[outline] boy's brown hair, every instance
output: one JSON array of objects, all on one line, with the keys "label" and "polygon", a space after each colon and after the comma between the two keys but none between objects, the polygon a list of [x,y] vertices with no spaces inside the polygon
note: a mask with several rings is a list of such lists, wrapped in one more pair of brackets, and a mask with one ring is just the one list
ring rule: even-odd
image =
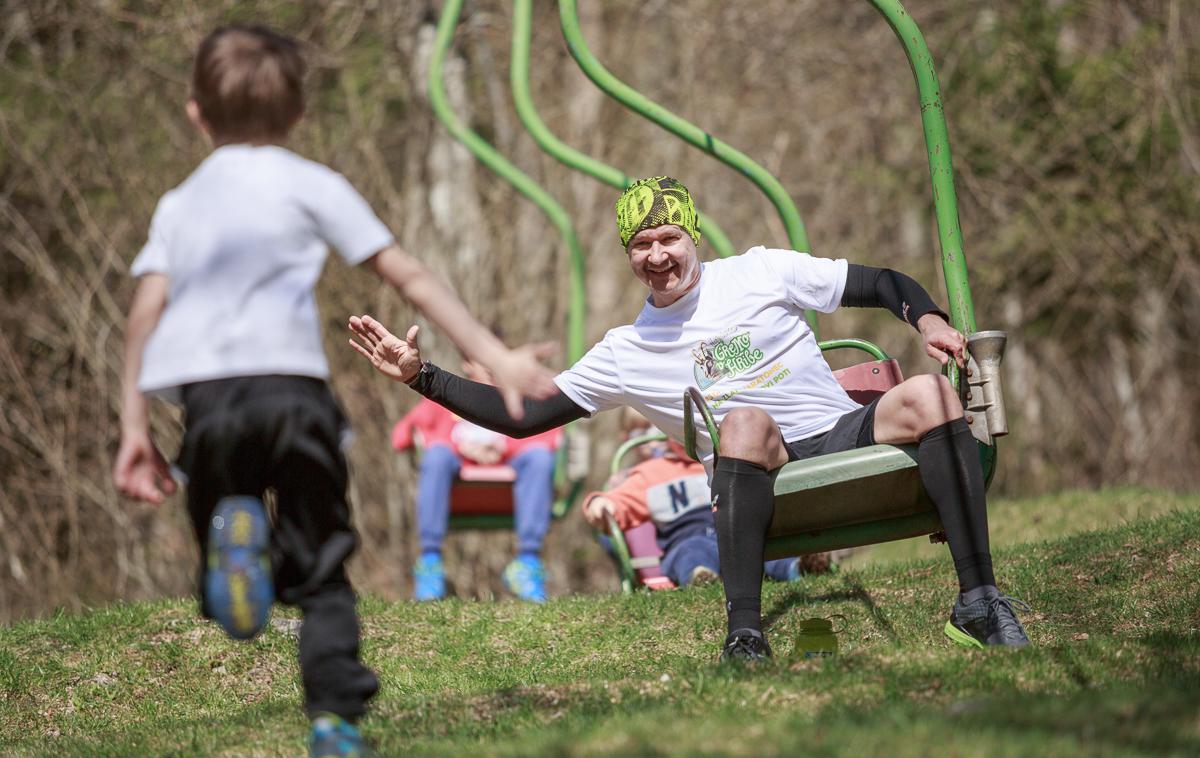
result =
[{"label": "boy's brown hair", "polygon": [[304,111],[303,81],[306,69],[298,42],[261,25],[230,25],[213,30],[199,45],[194,64],[192,96],[216,143],[272,141],[284,138]]}]

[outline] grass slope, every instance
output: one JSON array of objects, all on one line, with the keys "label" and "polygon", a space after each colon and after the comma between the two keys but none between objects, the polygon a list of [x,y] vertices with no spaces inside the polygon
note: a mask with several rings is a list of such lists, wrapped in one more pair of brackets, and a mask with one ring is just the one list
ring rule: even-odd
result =
[{"label": "grass slope", "polygon": [[[385,684],[363,729],[384,754],[612,754],[693,753],[742,755],[879,753],[954,754],[1200,754],[1200,511],[1189,501],[1183,510],[1052,541],[1001,546],[996,557],[1007,588],[1037,609],[1025,616],[1035,647],[1027,650],[974,652],[952,646],[940,633],[955,587],[946,558],[869,564],[795,585],[768,585],[764,602],[777,659],[758,668],[722,667],[713,663],[723,633],[719,586],[658,594],[563,598],[541,606],[453,601],[424,605],[363,600],[365,655]],[[177,601],[103,609],[89,614],[26,622],[0,631],[0,755],[108,756],[131,755],[299,755],[305,734],[293,637],[274,628],[251,643],[235,643],[195,616],[191,602]],[[841,655],[822,662],[796,659],[792,641],[800,618],[844,614]]]}]

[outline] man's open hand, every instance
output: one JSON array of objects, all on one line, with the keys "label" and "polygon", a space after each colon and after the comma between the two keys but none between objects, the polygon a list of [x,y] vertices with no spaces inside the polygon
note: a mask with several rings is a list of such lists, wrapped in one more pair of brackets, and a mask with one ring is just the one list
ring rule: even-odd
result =
[{"label": "man's open hand", "polygon": [[422,362],[417,341],[420,327],[416,325],[410,327],[404,339],[399,338],[371,316],[365,314],[361,317],[353,316],[349,318],[349,328],[358,340],[352,338],[348,341],[354,349],[369,360],[376,369],[386,376],[397,381],[410,382],[420,370]]}]

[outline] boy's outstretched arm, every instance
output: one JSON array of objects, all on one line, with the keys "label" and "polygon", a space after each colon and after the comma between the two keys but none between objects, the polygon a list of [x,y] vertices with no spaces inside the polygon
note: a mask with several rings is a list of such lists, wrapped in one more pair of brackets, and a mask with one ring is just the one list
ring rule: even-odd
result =
[{"label": "boy's outstretched arm", "polygon": [[422,362],[418,342],[419,326],[411,326],[403,339],[393,334],[382,324],[368,315],[350,317],[349,328],[358,339],[349,339],[351,346],[370,361],[375,368],[391,379],[409,384],[415,391],[458,414],[461,418],[512,437],[527,437],[558,427],[587,415],[586,411],[555,386],[554,394],[546,398],[524,400],[522,415],[514,416],[506,408],[506,403],[495,386],[474,382]]},{"label": "boy's outstretched arm", "polygon": [[538,362],[554,350],[551,345],[525,346],[511,350],[474,318],[454,292],[423,264],[393,244],[370,259],[369,263],[380,276],[447,334],[465,356],[482,364],[491,371],[509,412],[515,419],[522,416],[522,396],[538,399],[546,398],[558,392],[552,373]]},{"label": "boy's outstretched arm", "polygon": [[171,477],[168,464],[151,439],[147,398],[136,388],[145,344],[158,322],[166,303],[169,283],[168,277],[163,274],[152,273],[140,277],[127,322],[122,384],[121,442],[113,470],[113,480],[119,491],[129,497],[157,504],[178,489]]}]

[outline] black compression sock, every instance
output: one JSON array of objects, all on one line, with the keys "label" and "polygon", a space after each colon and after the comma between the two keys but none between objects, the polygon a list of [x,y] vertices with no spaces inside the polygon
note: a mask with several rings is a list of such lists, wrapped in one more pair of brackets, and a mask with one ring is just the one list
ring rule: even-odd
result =
[{"label": "black compression sock", "polygon": [[773,481],[766,468],[745,460],[721,457],[715,466],[712,487],[720,562],[720,573],[724,584],[729,631],[748,628],[761,631],[761,590],[765,536],[773,515]]},{"label": "black compression sock", "polygon": [[958,576],[961,592],[995,583],[990,552],[984,481],[977,445],[964,419],[960,418],[934,428],[921,438],[918,450],[918,462],[921,479],[940,517]]}]

